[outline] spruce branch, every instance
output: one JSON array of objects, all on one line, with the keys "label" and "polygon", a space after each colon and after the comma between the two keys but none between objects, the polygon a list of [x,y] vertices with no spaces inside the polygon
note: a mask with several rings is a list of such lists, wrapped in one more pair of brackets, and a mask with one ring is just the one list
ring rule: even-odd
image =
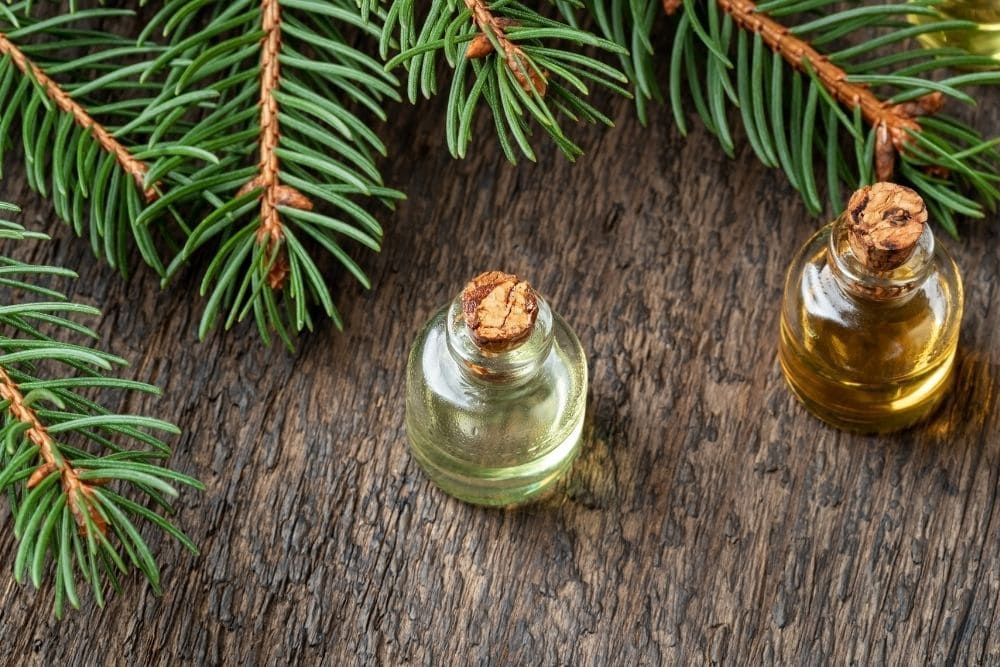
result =
[{"label": "spruce branch", "polygon": [[135,225],[140,212],[171,185],[168,166],[181,155],[188,161],[217,161],[213,154],[175,143],[177,133],[185,130],[186,123],[176,112],[183,100],[163,99],[156,81],[138,82],[148,60],[162,49],[149,43],[138,47],[134,41],[89,28],[89,22],[119,20],[133,15],[132,11],[100,8],[68,12],[44,19],[30,17],[31,2],[17,2],[0,15],[0,158],[15,132],[20,135],[28,184],[42,195],[51,198],[58,217],[71,224],[78,235],[88,235],[94,252],[124,273],[133,244],[146,262],[161,274],[166,270],[160,255],[188,230],[175,209],[168,212],[178,224],[169,230],[158,220],[156,225]]},{"label": "spruce branch", "polygon": [[506,29],[511,26],[517,26],[515,22],[495,16],[484,0],[464,0],[465,5],[472,14],[472,20],[481,33],[469,42],[465,55],[470,59],[484,57],[493,51],[492,38],[503,57],[503,61],[523,90],[528,93],[535,92],[541,96],[545,96],[547,75],[544,71],[532,68],[523,50],[507,36]]},{"label": "spruce branch", "polygon": [[53,473],[58,473],[62,487],[67,499],[67,505],[74,517],[81,532],[86,535],[89,526],[93,526],[104,535],[107,535],[107,525],[93,505],[93,483],[81,480],[78,470],[69,465],[57,452],[55,444],[50,434],[33,409],[28,406],[18,385],[0,365],[0,401],[4,401],[12,421],[28,427],[24,434],[37,448],[38,454],[43,462],[28,479],[26,487],[31,490]]},{"label": "spruce branch", "polygon": [[[950,232],[956,234],[956,216],[981,217],[1000,203],[998,141],[988,141],[975,130],[944,112],[947,101],[974,104],[974,98],[963,90],[966,86],[1000,83],[1000,73],[985,71],[936,77],[936,72],[950,67],[981,68],[995,64],[990,57],[972,55],[958,48],[888,50],[924,33],[973,27],[972,22],[944,19],[933,6],[936,0],[916,0],[902,5],[850,6],[843,10],[837,0],[771,0],[758,4],[748,0],[713,0],[705,4],[682,0],[682,11],[671,2],[664,7],[679,14],[671,56],[669,91],[675,119],[683,133],[687,130],[682,89],[686,87],[697,114],[730,156],[735,149],[727,109],[736,108],[751,147],[765,165],[781,168],[814,214],[823,209],[814,161],[820,156],[825,161],[828,197],[833,210],[842,209],[841,190],[881,180],[901,180],[912,185],[926,200],[934,218]],[[921,22],[908,26],[899,19],[919,15]]]},{"label": "spruce branch", "polygon": [[319,305],[338,327],[343,325],[317,259],[330,254],[367,288],[371,282],[344,246],[353,241],[375,251],[380,250],[382,226],[359,202],[369,199],[391,206],[402,194],[384,186],[374,158],[386,149],[357,109],[384,121],[384,99],[398,99],[395,78],[345,37],[347,29],[360,29],[363,36],[378,36],[378,27],[364,23],[352,0],[317,3],[313,0],[170,0],[149,22],[143,40],[161,30],[168,44],[143,76],[164,76],[167,94],[181,96],[212,92],[218,96],[191,111],[198,119],[177,141],[219,155],[219,163],[191,169],[182,164],[172,173],[182,184],[141,212],[140,225],[195,191],[209,207],[166,272],[169,278],[206,246],[214,246],[214,254],[202,282],[202,292],[208,299],[199,332],[203,336],[222,319],[226,328],[252,315],[265,342],[274,333],[291,348],[295,333],[312,327],[311,305]]},{"label": "spruce branch", "polygon": [[[847,73],[814,48],[809,42],[793,34],[790,29],[766,14],[758,11],[756,3],[750,0],[717,0],[720,10],[733,17],[737,25],[744,30],[761,35],[765,44],[797,70],[805,72],[811,67],[812,72],[835,99],[850,109],[858,108],[869,125],[875,128],[885,128],[896,150],[902,150],[910,140],[910,133],[920,131],[920,127],[910,114],[905,113],[906,106],[884,102],[867,85],[851,83]],[[892,174],[886,174],[886,181]]]},{"label": "spruce branch", "polygon": [[0,32],[0,55],[8,56],[22,74],[29,76],[42,88],[47,96],[62,111],[70,115],[81,128],[88,130],[104,151],[112,155],[121,167],[133,180],[148,202],[152,201],[157,197],[156,189],[145,186],[145,176],[148,170],[147,165],[133,156],[131,152],[116,139],[64,90],[37,65],[29,60],[25,55],[4,33]]},{"label": "spruce branch", "polygon": [[[41,20],[29,17],[30,2],[13,3],[0,12],[0,152],[20,133],[27,179],[112,265],[124,270],[134,245],[166,281],[197,255],[208,255],[200,290],[207,299],[199,334],[252,317],[266,341],[274,334],[291,347],[295,333],[312,327],[315,305],[342,327],[322,258],[331,256],[366,288],[371,286],[351,246],[380,250],[383,232],[368,203],[391,205],[403,195],[384,185],[375,160],[386,152],[370,122],[385,119],[384,101],[398,99],[398,81],[387,71],[404,67],[408,98],[446,93],[446,135],[450,152],[459,158],[468,152],[476,112],[486,106],[507,159],[534,158],[534,134],[541,128],[571,160],[581,152],[566,131],[576,121],[612,123],[590,100],[595,88],[634,98],[640,119],[648,120],[651,103],[667,97],[680,130],[688,129],[688,104],[730,155],[735,151],[733,121],[741,123],[749,145],[765,164],[782,170],[813,213],[822,210],[822,189],[835,209],[842,206],[840,191],[890,177],[909,183],[922,194],[935,218],[954,234],[957,215],[979,217],[1000,203],[1000,140],[989,141],[947,112],[950,105],[975,103],[967,86],[1000,83],[997,72],[951,73],[947,70],[995,64],[955,48],[913,49],[911,39],[933,32],[970,28],[973,23],[942,18],[929,0],[874,5],[832,0],[554,0],[538,8],[508,0],[388,0],[166,0],[134,41],[88,27],[132,14],[124,9],[76,9]],[[668,84],[659,88],[653,36],[663,12],[674,15]],[[382,63],[363,52],[363,39],[377,39]]]},{"label": "spruce branch", "polygon": [[[70,318],[75,315],[99,315],[97,309],[68,301],[63,294],[39,283],[45,277],[76,277],[63,268],[24,263],[0,254],[0,490],[10,502],[14,536],[19,542],[13,565],[15,579],[20,583],[27,573],[37,589],[48,571],[54,579],[54,614],[60,618],[66,602],[78,608],[77,578],[88,583],[98,604],[103,606],[105,581],[119,591],[122,577],[132,565],[143,573],[156,594],[160,592],[160,570],[136,523],[144,520],[161,529],[197,555],[197,547],[164,515],[173,511],[168,499],[177,496],[176,485],[205,489],[197,480],[161,465],[171,450],[154,432],[177,434],[179,430],[168,422],[138,415],[116,414],[81,393],[90,389],[113,389],[158,394],[160,390],[144,383],[123,380],[106,373],[125,361],[90,346],[67,342],[71,336],[98,337],[94,331]],[[0,239],[6,244],[47,237],[0,218]],[[147,497],[153,508],[128,497],[136,495]],[[6,204],[0,204],[0,211],[17,210]]]},{"label": "spruce branch", "polygon": [[[530,138],[533,125],[542,128],[571,160],[583,152],[563,131],[562,121],[613,124],[612,120],[587,100],[594,87],[609,89],[629,98],[626,75],[614,67],[576,49],[589,46],[611,54],[624,55],[628,50],[608,40],[602,39],[570,22],[561,22],[539,13],[534,7],[506,0],[432,1],[420,17],[414,16],[414,3],[409,0],[392,0],[387,10],[379,48],[389,70],[404,65],[408,72],[407,87],[410,102],[415,102],[419,94],[429,97],[437,92],[436,58],[442,53],[452,71],[448,100],[446,130],[449,149],[455,157],[464,157],[471,139],[472,123],[477,107],[484,102],[492,114],[501,149],[510,162],[515,162],[517,151],[532,161],[535,157]],[[399,52],[389,59],[388,55],[395,45]]]},{"label": "spruce branch", "polygon": [[265,34],[261,51],[260,110],[260,151],[259,174],[238,191],[237,196],[260,189],[260,216],[261,224],[256,233],[257,243],[266,249],[266,257],[275,257],[267,275],[269,287],[277,291],[284,286],[289,270],[287,258],[280,246],[285,241],[278,206],[287,206],[308,211],[313,209],[312,202],[296,189],[280,183],[277,150],[280,144],[280,124],[278,102],[274,92],[279,88],[281,35],[280,18],[280,4],[278,0],[265,0],[261,3],[262,27]]},{"label": "spruce branch", "polygon": [[[684,87],[706,127],[718,137],[728,155],[735,152],[729,109],[736,108],[752,148],[766,165],[781,168],[813,214],[822,211],[816,158],[826,166],[826,192],[833,209],[842,207],[841,192],[877,180],[900,179],[913,185],[928,201],[935,219],[954,234],[957,215],[981,217],[1000,203],[997,144],[943,111],[948,101],[972,104],[975,98],[962,90],[966,86],[1000,83],[1000,74],[979,71],[937,80],[937,72],[956,67],[973,69],[996,65],[989,57],[971,55],[957,48],[912,49],[907,41],[926,33],[973,28],[972,22],[947,19],[936,11],[933,0],[871,6],[827,0],[768,0],[759,4],[748,0],[589,0],[553,3],[566,20],[565,24],[506,0],[434,1],[419,20],[409,0],[393,0],[387,11],[381,44],[383,58],[395,43],[400,52],[388,60],[387,67],[407,65],[409,100],[433,94],[436,88],[435,53],[443,52],[452,70],[446,129],[449,147],[455,157],[464,157],[476,108],[484,103],[493,114],[501,147],[511,161],[515,147],[532,159],[527,118],[534,118],[572,159],[580,151],[562,132],[549,103],[553,72],[592,82],[598,71],[608,89],[627,95],[604,63],[571,50],[573,45],[603,46],[583,26],[589,18],[604,37],[633,88],[640,120],[649,121],[648,103],[663,97],[654,72],[653,36],[657,11],[678,16],[670,56],[668,96],[678,126],[686,133]],[[525,91],[511,71],[532,74],[549,89]],[[523,50],[531,66],[521,70],[515,62],[503,68],[510,46]],[[526,36],[563,42],[544,46],[519,41]],[[914,15],[921,20],[910,26],[903,20]],[[576,118],[600,119],[599,115],[580,113]],[[569,105],[575,110],[585,103],[581,97]],[[535,59],[539,46],[548,60]],[[493,68],[479,63],[493,57]],[[582,95],[587,89],[566,85]],[[566,105],[553,104],[560,113]]]}]

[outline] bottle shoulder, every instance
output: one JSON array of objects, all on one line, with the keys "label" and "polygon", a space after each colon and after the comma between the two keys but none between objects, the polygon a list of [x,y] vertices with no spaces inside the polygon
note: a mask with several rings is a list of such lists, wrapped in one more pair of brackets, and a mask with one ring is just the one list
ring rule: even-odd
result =
[{"label": "bottle shoulder", "polygon": [[551,345],[532,375],[508,382],[480,378],[462,364],[468,363],[449,349],[446,312],[438,312],[417,337],[408,360],[406,386],[406,426],[411,443],[428,460],[435,460],[447,467],[471,465],[505,469],[542,458],[571,442],[577,443],[582,427],[586,402],[587,378],[586,360],[580,342],[560,318],[555,317]]},{"label": "bottle shoulder", "polygon": [[415,339],[407,363],[407,395],[433,396],[434,401],[447,403],[455,409],[469,413],[494,412],[515,406],[522,411],[528,404],[546,401],[554,391],[563,396],[565,400],[577,400],[586,394],[587,372],[585,353],[577,337],[562,318],[553,313],[552,345],[538,369],[531,377],[512,382],[480,379],[463,366],[449,347],[448,338],[448,306],[434,314]]},{"label": "bottle shoulder", "polygon": [[830,373],[853,373],[858,381],[906,377],[924,364],[944,355],[952,354],[957,343],[964,298],[961,276],[955,263],[945,248],[936,243],[930,266],[921,282],[901,296],[882,300],[864,297],[850,292],[837,275],[830,257],[830,225],[816,233],[803,247],[790,266],[785,281],[782,309],[782,344],[794,346],[796,353],[813,358],[815,364],[828,368]]}]

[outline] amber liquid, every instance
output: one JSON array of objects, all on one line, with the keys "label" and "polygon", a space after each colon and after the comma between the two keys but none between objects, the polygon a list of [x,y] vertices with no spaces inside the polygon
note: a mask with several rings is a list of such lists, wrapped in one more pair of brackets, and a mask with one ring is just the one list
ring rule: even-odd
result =
[{"label": "amber liquid", "polygon": [[[924,34],[919,37],[920,41],[927,46],[934,48],[939,47],[958,47],[966,50],[973,54],[989,56],[997,59],[1000,66],[1000,2],[996,0],[952,0],[938,5],[938,9],[946,18],[975,21],[979,24],[978,30],[955,30]],[[920,23],[928,17],[914,15],[910,19],[915,23]]]},{"label": "amber liquid", "polygon": [[936,409],[949,388],[958,340],[958,327],[948,321],[952,312],[947,306],[959,298],[944,281],[932,277],[918,291],[892,303],[868,300],[844,293],[826,263],[826,249],[807,261],[800,286],[802,298],[796,308],[784,310],[781,324],[779,358],[788,384],[797,397],[818,417],[840,428],[865,432],[887,432],[901,429],[921,421]]}]

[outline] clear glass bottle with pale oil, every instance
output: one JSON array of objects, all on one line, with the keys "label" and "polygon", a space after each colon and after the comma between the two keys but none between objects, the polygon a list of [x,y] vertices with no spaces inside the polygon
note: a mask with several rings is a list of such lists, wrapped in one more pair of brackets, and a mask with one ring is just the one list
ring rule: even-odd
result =
[{"label": "clear glass bottle with pale oil", "polygon": [[[976,27],[960,28],[924,33],[918,36],[921,43],[930,48],[957,47],[976,55],[989,56],[997,61],[996,65],[1000,67],[1000,0],[945,0],[934,6],[945,20],[975,21]],[[922,24],[931,20],[927,15],[910,15],[913,23]]]},{"label": "clear glass bottle with pale oil", "polygon": [[926,205],[914,191],[892,184],[880,183],[854,193],[847,211],[812,237],[797,255],[787,274],[782,310],[779,358],[784,375],[794,394],[818,417],[838,427],[863,432],[888,432],[912,426],[932,413],[949,388],[957,348],[963,304],[963,288],[958,269],[946,251],[936,242],[927,221]]},{"label": "clear glass bottle with pale oil", "polygon": [[512,275],[492,270],[474,278],[454,301],[437,312],[418,335],[409,355],[406,385],[406,430],[412,454],[433,482],[449,494],[470,503],[495,506],[512,506],[534,499],[552,487],[569,468],[581,445],[587,386],[587,368],[585,354],[574,332],[528,284]]}]

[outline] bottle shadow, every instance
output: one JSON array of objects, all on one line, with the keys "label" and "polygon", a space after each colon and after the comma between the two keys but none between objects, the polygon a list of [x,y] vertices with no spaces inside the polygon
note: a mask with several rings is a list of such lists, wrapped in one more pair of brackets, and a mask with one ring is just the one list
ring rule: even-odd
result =
[{"label": "bottle shadow", "polygon": [[1000,374],[1000,363],[995,362],[987,353],[967,351],[960,347],[952,386],[938,410],[926,421],[902,432],[891,439],[911,440],[917,435],[926,434],[933,443],[953,445],[957,443],[1000,446],[1000,426],[990,423],[991,417],[995,417],[998,411],[996,379]]},{"label": "bottle shadow", "polygon": [[569,469],[541,495],[525,503],[505,508],[509,511],[526,515],[549,514],[571,504],[589,510],[606,510],[614,507],[622,502],[618,473],[621,463],[614,451],[616,449],[611,431],[594,413],[588,406],[581,438],[580,450]]}]

